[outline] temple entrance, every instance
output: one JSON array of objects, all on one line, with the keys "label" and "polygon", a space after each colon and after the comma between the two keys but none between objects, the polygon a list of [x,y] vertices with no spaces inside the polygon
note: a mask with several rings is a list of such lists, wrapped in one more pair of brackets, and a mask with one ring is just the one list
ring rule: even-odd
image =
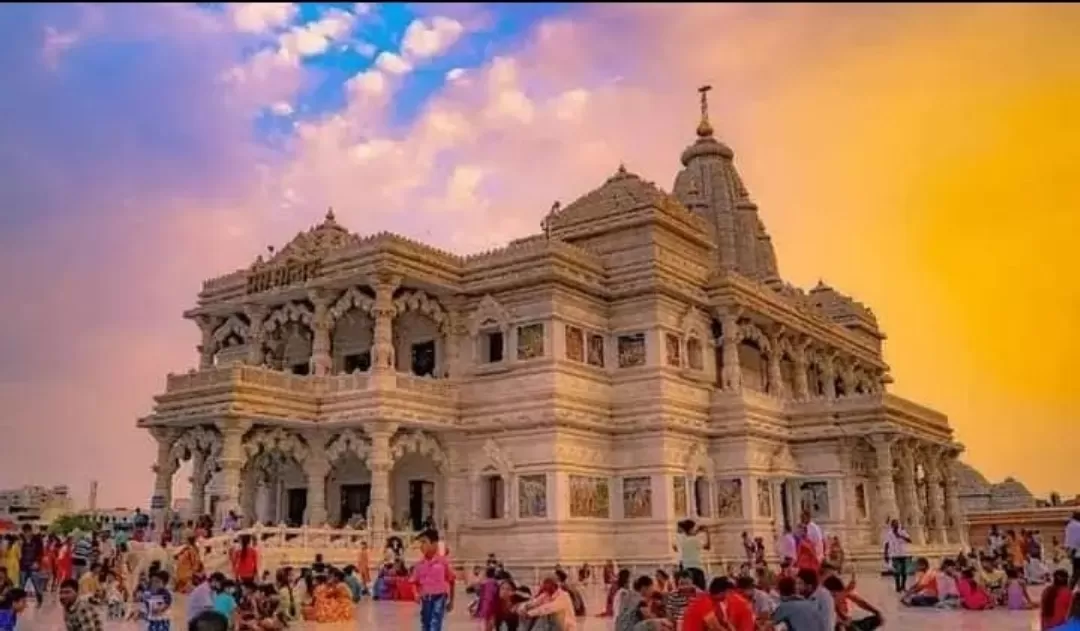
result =
[{"label": "temple entrance", "polygon": [[343,484],[340,488],[340,521],[348,525],[355,519],[366,519],[371,500],[371,484]]},{"label": "temple entrance", "polygon": [[785,528],[791,528],[792,524],[791,515],[789,496],[789,486],[787,481],[785,481],[780,484],[780,500],[782,520]]},{"label": "temple entrance", "polygon": [[307,487],[303,488],[291,488],[287,490],[287,504],[288,508],[287,515],[287,524],[291,527],[298,527],[304,525],[304,518],[307,506]]},{"label": "temple entrance", "polygon": [[409,514],[411,527],[415,531],[421,531],[427,522],[434,522],[435,483],[425,480],[410,480],[409,485]]}]

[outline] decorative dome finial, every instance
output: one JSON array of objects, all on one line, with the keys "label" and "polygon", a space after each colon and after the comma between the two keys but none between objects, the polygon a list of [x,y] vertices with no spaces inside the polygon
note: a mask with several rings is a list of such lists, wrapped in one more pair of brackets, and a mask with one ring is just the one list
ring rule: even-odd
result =
[{"label": "decorative dome finial", "polygon": [[335,222],[335,215],[332,206],[329,206],[327,212],[324,219],[328,222]]},{"label": "decorative dome finial", "polygon": [[711,137],[713,134],[713,129],[709,120],[709,116],[707,94],[713,87],[709,85],[702,85],[698,90],[700,97],[701,118],[696,131],[697,135],[702,138]]}]

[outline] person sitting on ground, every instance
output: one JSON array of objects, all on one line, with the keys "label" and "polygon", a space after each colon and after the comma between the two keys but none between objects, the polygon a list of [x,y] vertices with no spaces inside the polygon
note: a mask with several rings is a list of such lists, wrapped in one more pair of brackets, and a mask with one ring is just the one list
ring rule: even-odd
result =
[{"label": "person sitting on ground", "polygon": [[998,561],[992,557],[986,556],[981,559],[980,570],[976,576],[979,583],[990,595],[996,604],[1004,603],[1004,592],[1007,576],[1003,569],[999,565]]},{"label": "person sitting on ground", "polygon": [[640,622],[651,617],[647,609],[648,602],[655,589],[654,580],[650,577],[646,575],[637,578],[633,584],[633,590],[624,597],[617,612],[614,629],[618,631],[633,631],[634,627]]},{"label": "person sitting on ground", "polygon": [[936,606],[939,600],[936,573],[930,568],[929,561],[925,558],[921,557],[916,560],[915,566],[916,570],[914,583],[901,598],[901,604],[913,607],[925,607]]},{"label": "person sitting on ground", "polygon": [[190,620],[187,627],[188,631],[229,631],[230,622],[227,617],[215,611],[203,611],[195,617]]},{"label": "person sitting on ground", "polygon": [[815,608],[820,619],[825,620],[825,629],[834,629],[836,625],[835,603],[831,593],[819,583],[818,575],[814,571],[807,569],[803,569],[798,572],[796,579],[799,591]]},{"label": "person sitting on ground", "polygon": [[[796,579],[786,576],[780,578],[777,583],[777,591],[781,599],[772,615],[772,622],[776,625],[783,625],[787,630],[802,631],[835,631],[827,626],[827,620],[819,611],[817,605],[799,596],[797,583]],[[683,631],[692,631],[687,628]]]},{"label": "person sitting on ground", "polygon": [[1073,594],[1069,588],[1069,572],[1062,570],[1057,570],[1053,573],[1051,584],[1045,588],[1041,596],[1040,615],[1041,631],[1048,631],[1066,623]]},{"label": "person sitting on ground", "polygon": [[[826,578],[822,585],[833,597],[838,629],[846,631],[872,631],[884,626],[884,618],[880,610],[857,594],[843,583],[839,576],[834,575]],[[852,603],[870,615],[857,618],[852,616],[851,607]]]},{"label": "person sitting on ground", "polygon": [[751,603],[754,615],[760,621],[768,621],[776,606],[776,601],[771,597],[769,593],[758,588],[753,578],[748,576],[738,577],[736,583],[736,587],[747,601]]},{"label": "person sitting on ground", "polygon": [[344,582],[349,589],[354,603],[359,602],[362,596],[362,587],[359,580],[356,575],[356,568],[352,565],[348,565],[343,569]]},{"label": "person sitting on ground", "polygon": [[1005,592],[1005,605],[1010,610],[1027,610],[1037,608],[1037,605],[1032,601],[1025,582],[1021,577],[1021,571],[1015,567],[1010,567],[1006,572],[1007,578]]},{"label": "person sitting on ground", "polygon": [[974,569],[969,567],[963,570],[957,583],[957,588],[960,598],[960,604],[963,609],[975,611],[979,611],[993,608],[994,600],[989,591],[977,581]]},{"label": "person sitting on ground", "polygon": [[938,596],[939,598],[938,607],[943,608],[956,608],[960,607],[960,595],[958,585],[959,574],[957,570],[957,565],[955,559],[947,558],[942,561],[941,568],[938,573],[937,578]]},{"label": "person sitting on ground", "polygon": [[675,573],[675,589],[665,594],[664,608],[667,617],[676,627],[682,619],[685,611],[690,602],[696,598],[700,592],[694,583],[691,576],[688,572],[681,570]]},{"label": "person sitting on ground", "polygon": [[571,583],[568,575],[563,569],[558,569],[555,574],[560,586],[570,597],[573,604],[574,612],[575,617],[583,617],[587,615],[585,598],[579,586]]}]

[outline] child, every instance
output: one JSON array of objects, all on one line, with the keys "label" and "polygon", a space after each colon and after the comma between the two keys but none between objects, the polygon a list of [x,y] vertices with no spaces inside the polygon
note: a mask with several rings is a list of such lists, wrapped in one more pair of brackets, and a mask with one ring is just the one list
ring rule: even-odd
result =
[{"label": "child", "polygon": [[1020,576],[1020,571],[1015,567],[1010,567],[1006,572],[1007,579],[1005,589],[1005,604],[1009,610],[1028,610],[1037,608],[1035,604],[1028,593],[1026,584]]},{"label": "child", "polygon": [[147,631],[171,631],[171,611],[172,597],[166,586],[169,580],[168,572],[159,571],[150,576],[149,586],[143,594],[144,608],[146,613]]},{"label": "child", "polygon": [[97,563],[93,563],[90,568],[91,569],[78,579],[79,589],[79,597],[93,605],[98,605],[102,604],[102,588],[100,580],[101,566]]},{"label": "child", "polygon": [[493,566],[485,569],[485,577],[481,582],[475,585],[475,593],[477,598],[476,612],[475,617],[480,620],[483,631],[494,631],[496,618],[498,613],[498,583],[495,578],[497,572]]},{"label": "child", "polygon": [[417,597],[421,605],[421,628],[427,631],[442,631],[445,613],[453,609],[455,578],[447,557],[438,553],[439,532],[429,528],[417,537],[423,557],[413,568],[411,580],[417,587]]},{"label": "child", "polygon": [[104,589],[104,593],[107,610],[107,620],[119,621],[126,618],[126,608],[123,593],[121,589],[119,580],[116,574],[110,573],[107,577]]}]

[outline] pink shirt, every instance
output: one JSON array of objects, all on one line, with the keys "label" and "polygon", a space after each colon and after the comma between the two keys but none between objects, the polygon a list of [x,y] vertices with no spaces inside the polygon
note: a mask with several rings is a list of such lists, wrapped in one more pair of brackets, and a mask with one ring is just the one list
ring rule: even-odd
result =
[{"label": "pink shirt", "polygon": [[430,558],[422,558],[413,568],[412,582],[417,585],[420,596],[426,596],[449,595],[451,591],[451,584],[454,579],[454,574],[445,556],[436,555]]}]

